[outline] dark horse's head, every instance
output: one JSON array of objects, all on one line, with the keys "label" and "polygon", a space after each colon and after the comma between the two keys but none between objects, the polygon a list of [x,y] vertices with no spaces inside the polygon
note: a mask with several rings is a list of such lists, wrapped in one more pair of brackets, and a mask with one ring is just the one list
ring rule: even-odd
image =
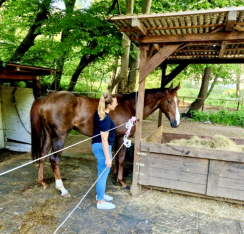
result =
[{"label": "dark horse's head", "polygon": [[159,104],[159,107],[162,112],[165,113],[166,116],[169,120],[172,128],[175,128],[179,126],[180,122],[180,115],[178,107],[178,102],[177,91],[180,87],[180,84],[174,88],[172,83],[171,86],[165,91],[165,95],[161,100]]}]

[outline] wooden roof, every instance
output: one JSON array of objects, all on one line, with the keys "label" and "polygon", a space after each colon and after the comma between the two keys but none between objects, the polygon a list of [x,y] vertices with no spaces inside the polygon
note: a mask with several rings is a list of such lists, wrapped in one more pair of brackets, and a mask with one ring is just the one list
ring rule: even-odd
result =
[{"label": "wooden roof", "polygon": [[204,10],[167,13],[161,13],[129,15],[113,16],[109,18],[109,21],[113,23],[118,27],[119,31],[127,35],[131,40],[140,45],[145,44],[149,44],[156,50],[160,50],[164,45],[171,44],[182,44],[168,58],[165,62],[172,63],[175,61],[189,60],[193,63],[203,59],[212,62],[210,63],[218,62],[222,63],[229,62],[244,62],[244,7],[233,7],[229,8],[223,8]]},{"label": "wooden roof", "polygon": [[50,75],[54,73],[54,72],[59,73],[60,71],[58,70],[40,67],[30,66],[17,64],[11,63],[4,63],[0,61],[0,80],[13,80],[17,81],[28,80],[32,80],[36,78],[34,77],[46,75]]}]

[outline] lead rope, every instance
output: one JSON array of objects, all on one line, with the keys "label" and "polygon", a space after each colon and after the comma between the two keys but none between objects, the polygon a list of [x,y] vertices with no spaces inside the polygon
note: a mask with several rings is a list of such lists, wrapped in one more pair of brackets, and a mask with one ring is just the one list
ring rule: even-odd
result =
[{"label": "lead rope", "polygon": [[[124,144],[126,147],[130,147],[131,145],[131,140],[129,140],[127,139],[130,133],[131,129],[135,124],[136,120],[136,117],[133,117],[127,122],[125,127],[128,129],[125,134],[124,139],[124,141],[113,157],[112,160],[112,162],[120,150],[123,146]],[[88,190],[86,193],[75,207],[69,214],[66,218],[58,227],[54,232],[53,234],[56,234],[57,232],[68,219],[76,209],[77,209],[84,199],[95,185],[102,175],[106,170],[108,167],[107,165],[106,167],[97,179],[93,184]]]},{"label": "lead rope", "polygon": [[[45,158],[59,152],[67,149],[84,142],[89,140],[100,135],[102,135],[100,134],[102,133],[98,134],[92,137],[86,139],[82,141],[76,143],[72,145],[68,146],[64,148],[51,153],[44,156],[40,158],[33,160],[29,162],[16,167],[12,169],[6,171],[2,173],[0,173],[0,177],[1,176],[8,173],[23,167],[28,165]],[[122,124],[117,127],[111,129],[106,132],[108,132],[115,129],[125,125],[127,124],[127,122],[123,124]],[[102,134],[105,133],[104,131]]]}]

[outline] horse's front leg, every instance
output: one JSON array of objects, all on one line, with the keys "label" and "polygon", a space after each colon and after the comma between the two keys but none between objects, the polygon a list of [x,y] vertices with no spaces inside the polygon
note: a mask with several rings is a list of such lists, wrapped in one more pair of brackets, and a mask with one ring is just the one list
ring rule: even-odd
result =
[{"label": "horse's front leg", "polygon": [[[129,186],[127,186],[125,182],[123,180],[124,164],[126,151],[126,147],[124,145],[120,150],[118,154],[119,169],[118,172],[117,180],[121,185],[123,189],[128,190],[129,190]],[[118,146],[120,147],[123,142],[123,137],[122,137],[118,139]]]},{"label": "horse's front leg", "polygon": [[[43,189],[45,189],[49,186],[48,185],[44,180],[44,170],[45,162],[46,158],[39,160],[38,178],[37,182],[41,184]],[[47,135],[49,134],[45,134],[45,138],[41,149],[41,155],[40,153],[41,157],[42,157],[48,154],[49,151],[51,147],[51,140],[49,136]]]},{"label": "horse's front leg", "polygon": [[[55,185],[56,189],[60,190],[61,192],[61,196],[66,197],[70,197],[70,193],[66,190],[63,184],[63,182],[61,178],[59,167],[60,157],[62,153],[62,151],[59,152],[55,154],[50,156],[50,161],[54,175],[55,179]],[[54,152],[63,148],[64,146],[64,139],[53,140],[53,152]]]}]

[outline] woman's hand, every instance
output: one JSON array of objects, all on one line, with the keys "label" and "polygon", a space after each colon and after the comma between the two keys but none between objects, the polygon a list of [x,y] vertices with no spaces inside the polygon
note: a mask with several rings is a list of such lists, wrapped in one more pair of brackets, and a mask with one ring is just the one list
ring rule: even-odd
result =
[{"label": "woman's hand", "polygon": [[110,168],[111,168],[112,164],[112,160],[110,158],[106,158],[105,163],[106,166]]}]

